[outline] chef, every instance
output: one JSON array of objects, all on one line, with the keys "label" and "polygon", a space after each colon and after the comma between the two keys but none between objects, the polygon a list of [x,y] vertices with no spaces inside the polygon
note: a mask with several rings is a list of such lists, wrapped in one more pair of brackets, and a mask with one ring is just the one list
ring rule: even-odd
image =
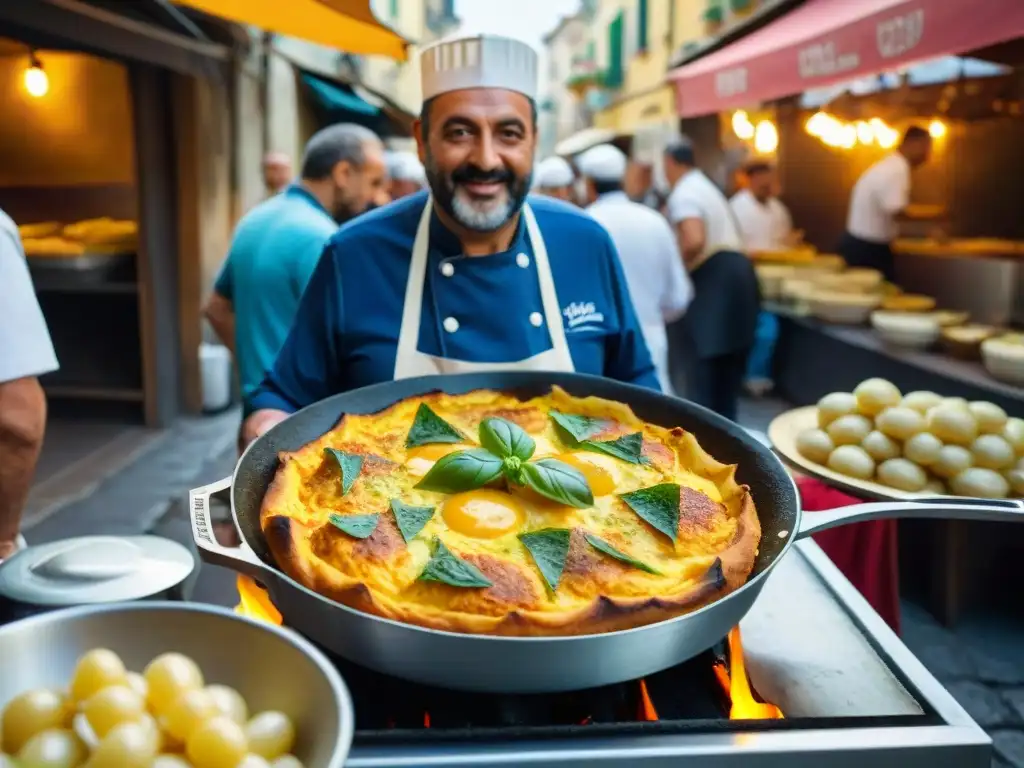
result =
[{"label": "chef", "polygon": [[538,193],[573,203],[573,188],[575,177],[572,167],[563,157],[553,156],[542,161],[537,165],[534,177],[534,190]]},{"label": "chef", "polygon": [[665,175],[673,188],[666,205],[667,216],[676,231],[679,249],[694,286],[694,299],[681,323],[687,398],[735,421],[748,357],[754,341],[760,298],[756,275],[744,249],[739,229],[724,194],[697,166],[692,144],[685,138],[667,145],[664,152]]},{"label": "chef", "polygon": [[421,55],[423,109],[415,128],[420,157],[426,169],[429,191],[406,197],[343,226],[328,243],[305,292],[292,330],[270,373],[248,403],[253,412],[244,425],[244,438],[251,440],[298,409],[336,393],[384,381],[425,375],[488,371],[579,371],[657,389],[658,383],[613,242],[601,225],[584,213],[541,197],[527,199],[536,143],[537,52],[523,42],[495,36],[471,36],[442,41],[424,49]]},{"label": "chef", "polygon": [[631,296],[639,317],[645,340],[651,353],[663,391],[673,393],[669,374],[666,324],[682,317],[693,295],[693,288],[683,266],[672,230],[664,218],[650,207],[631,201],[624,189],[629,163],[625,154],[614,145],[604,144],[589,149],[575,160],[584,181],[588,206],[585,210],[605,227],[614,241],[624,268]]},{"label": "chef", "polygon": [[945,212],[930,207],[925,209],[910,205],[911,171],[927,162],[931,154],[932,140],[928,130],[913,125],[906,131],[898,149],[875,163],[860,176],[853,189],[848,212],[846,229],[838,249],[848,265],[880,270],[890,282],[895,277],[891,243],[899,234],[899,220],[927,220],[936,218]]}]

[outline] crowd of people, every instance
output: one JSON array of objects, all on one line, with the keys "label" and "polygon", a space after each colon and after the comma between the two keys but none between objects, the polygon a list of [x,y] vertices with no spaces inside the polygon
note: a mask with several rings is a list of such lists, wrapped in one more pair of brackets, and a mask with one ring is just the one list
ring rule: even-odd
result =
[{"label": "crowd of people", "polygon": [[[670,190],[634,189],[635,168],[620,148],[606,143],[572,158],[550,157],[537,163],[537,54],[529,45],[502,37],[476,36],[438,42],[421,53],[423,112],[414,126],[417,154],[390,152],[374,132],[355,124],[335,124],[316,133],[305,147],[297,179],[286,154],[269,153],[262,164],[268,196],[241,219],[203,315],[236,358],[244,404],[240,448],[300,408],[344,390],[411,376],[493,370],[573,371],[599,375],[673,394],[672,368],[682,369],[683,396],[735,421],[743,383],[769,380],[774,317],[761,312],[758,284],[748,250],[785,248],[801,239],[777,194],[772,166],[760,160],[747,166],[742,190],[730,199],[700,168],[693,145],[683,136],[665,147],[661,160]],[[0,212],[0,350],[0,561],[24,544],[17,530],[45,430],[46,402],[37,377],[58,367],[14,223]],[[856,188],[846,242],[852,264],[883,261],[889,214],[907,201],[910,167],[927,158],[927,135],[909,134],[898,154],[867,174]]]}]

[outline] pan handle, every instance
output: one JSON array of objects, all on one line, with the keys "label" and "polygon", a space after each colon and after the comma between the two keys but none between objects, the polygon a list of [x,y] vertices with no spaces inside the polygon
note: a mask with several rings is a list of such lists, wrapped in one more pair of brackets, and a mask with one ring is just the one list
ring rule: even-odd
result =
[{"label": "pan handle", "polygon": [[189,495],[189,511],[193,538],[201,559],[211,564],[222,566],[234,571],[242,573],[262,582],[271,571],[245,543],[238,547],[227,547],[217,543],[210,520],[210,496],[230,489],[232,482],[231,476],[202,487],[190,490]]},{"label": "pan handle", "polygon": [[802,513],[799,529],[795,535],[798,540],[825,530],[850,523],[882,519],[919,518],[959,519],[977,521],[1024,522],[1024,500],[967,498],[963,497],[936,497],[915,499],[911,501],[876,502],[847,506],[825,511]]}]

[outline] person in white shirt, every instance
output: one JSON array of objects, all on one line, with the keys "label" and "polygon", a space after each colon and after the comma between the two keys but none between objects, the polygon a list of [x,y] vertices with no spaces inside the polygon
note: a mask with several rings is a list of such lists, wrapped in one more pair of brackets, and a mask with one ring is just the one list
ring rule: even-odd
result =
[{"label": "person in white shirt", "polygon": [[725,195],[697,166],[692,145],[685,137],[668,145],[664,152],[665,174],[672,188],[666,207],[667,216],[676,231],[679,249],[694,286],[694,299],[683,320],[686,391],[687,398],[735,422],[749,353],[753,345],[760,302],[758,282],[752,264],[746,256],[740,231]]},{"label": "person in white shirt", "polygon": [[573,186],[575,182],[575,175],[571,166],[564,158],[557,156],[551,156],[538,163],[535,169],[533,181],[533,192],[569,202],[574,202]]},{"label": "person in white shirt", "polygon": [[[773,166],[767,160],[755,159],[743,168],[742,179],[746,185],[730,199],[730,204],[748,251],[778,251],[792,246],[802,238],[802,233],[794,231],[791,216],[786,206],[776,195],[777,184]],[[773,389],[771,366],[774,349],[778,334],[778,320],[771,312],[761,311],[758,316],[754,346],[749,357],[745,381],[746,390],[757,397]]]},{"label": "person in white shirt", "polygon": [[794,232],[792,219],[789,210],[775,194],[776,180],[773,166],[765,160],[756,160],[745,166],[743,174],[746,185],[729,200],[746,247],[748,251],[774,251],[791,247],[799,238],[799,233]]},{"label": "person in white shirt", "polygon": [[585,210],[607,230],[615,245],[624,270],[630,294],[663,391],[672,395],[673,389],[669,375],[666,325],[683,316],[693,296],[693,288],[683,267],[672,231],[663,217],[648,207],[630,200],[623,187],[629,161],[622,151],[610,144],[592,147],[575,159],[585,186],[588,206]]},{"label": "person in white shirt", "polygon": [[36,297],[17,227],[4,212],[0,211],[0,329],[0,562],[25,545],[19,532],[22,513],[30,488],[44,437],[46,420],[46,400],[38,376],[57,370],[58,364],[46,323]]},{"label": "person in white shirt", "polygon": [[879,270],[891,281],[894,276],[891,242],[898,236],[900,219],[932,219],[936,214],[930,210],[924,214],[910,205],[911,170],[927,162],[930,156],[932,143],[929,131],[917,126],[908,128],[898,149],[869,167],[858,179],[851,194],[845,232],[839,246],[839,252],[850,266],[867,267]]}]

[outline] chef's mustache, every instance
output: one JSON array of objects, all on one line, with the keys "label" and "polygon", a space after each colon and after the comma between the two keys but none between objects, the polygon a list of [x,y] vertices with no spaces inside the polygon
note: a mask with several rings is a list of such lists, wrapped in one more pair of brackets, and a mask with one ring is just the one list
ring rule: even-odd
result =
[{"label": "chef's mustache", "polygon": [[488,171],[473,165],[464,165],[451,172],[450,179],[453,184],[470,184],[475,183],[484,184],[499,183],[510,185],[515,181],[515,175],[506,169],[499,168]]}]

